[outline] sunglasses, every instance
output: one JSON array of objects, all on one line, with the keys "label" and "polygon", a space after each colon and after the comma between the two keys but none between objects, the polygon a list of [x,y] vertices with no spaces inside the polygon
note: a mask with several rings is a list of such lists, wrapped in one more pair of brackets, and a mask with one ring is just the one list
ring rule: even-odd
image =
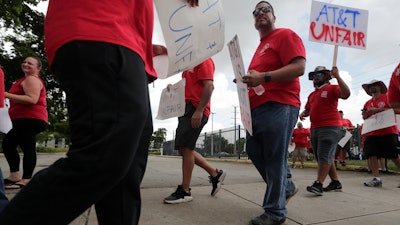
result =
[{"label": "sunglasses", "polygon": [[273,12],[272,11],[271,7],[266,6],[268,7],[263,7],[255,9],[253,12],[253,16],[256,17],[260,14],[261,10],[263,13]]},{"label": "sunglasses", "polygon": [[319,73],[313,74],[313,78],[320,77],[326,74],[321,72]]}]

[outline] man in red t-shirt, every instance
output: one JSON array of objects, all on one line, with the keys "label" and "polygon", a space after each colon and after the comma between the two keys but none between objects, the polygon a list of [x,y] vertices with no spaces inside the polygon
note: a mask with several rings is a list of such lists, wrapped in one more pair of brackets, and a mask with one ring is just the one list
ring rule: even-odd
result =
[{"label": "man in red t-shirt", "polygon": [[[186,79],[185,86],[185,99],[186,101],[185,114],[178,118],[179,122],[176,130],[175,143],[175,149],[177,149],[182,157],[182,181],[174,193],[163,199],[164,203],[171,204],[181,203],[193,200],[190,190],[190,186],[193,168],[195,164],[204,169],[209,175],[210,182],[213,186],[211,193],[212,197],[218,192],[226,175],[225,171],[216,169],[199,153],[195,151],[196,142],[200,134],[202,129],[207,122],[210,114],[210,103],[211,97],[214,87],[213,83],[215,67],[211,57],[190,70],[183,71],[182,78]],[[170,86],[168,85],[168,91]]]},{"label": "man in red t-shirt", "polygon": [[[397,125],[372,131],[364,134],[365,138],[364,143],[364,151],[370,168],[374,177],[371,181],[364,183],[365,186],[372,187],[382,187],[382,182],[379,173],[378,158],[386,158],[392,160],[399,169],[400,167],[400,160],[397,149],[398,143],[398,129]],[[372,98],[365,103],[362,112],[363,119],[366,119],[377,113],[384,111],[390,108],[388,100],[387,89],[386,85],[381,81],[377,80],[373,80],[362,85],[363,88]]]},{"label": "man in red t-shirt", "polygon": [[302,122],[298,122],[297,124],[297,128],[293,130],[293,134],[292,136],[291,143],[295,143],[295,148],[293,152],[292,163],[292,168],[296,168],[295,164],[296,160],[297,157],[299,159],[301,164],[299,168],[304,168],[304,159],[307,155],[307,148],[309,144],[310,136],[310,130],[306,128],[304,128]]},{"label": "man in red t-shirt", "polygon": [[[322,66],[317,66],[314,71],[309,73],[309,79],[314,81],[315,90],[309,96],[304,110],[300,115],[300,119],[304,120],[305,117],[310,116],[311,126],[311,141],[318,163],[318,168],[317,179],[312,185],[307,187],[307,191],[311,192],[319,196],[328,191],[341,191],[342,187],[334,163],[333,163],[337,145],[339,141],[344,135],[341,119],[337,109],[338,103],[338,99],[347,99],[350,95],[350,90],[349,88],[340,76],[337,67],[333,67],[331,71]],[[328,175],[329,174],[331,181],[327,187],[323,188],[323,183]],[[332,85],[329,81],[332,77],[336,78],[338,85]]]},{"label": "man in red t-shirt", "polygon": [[[339,159],[339,161],[342,166],[346,166],[346,161],[345,163],[346,155],[347,154],[348,154],[350,158],[351,155],[350,150],[350,139],[343,147],[339,145],[338,144],[335,156],[335,166],[336,164],[336,159],[340,158]],[[343,129],[351,134],[354,129],[354,127],[352,123],[349,119],[343,117],[343,111],[341,110],[339,111],[340,115]]]},{"label": "man in red t-shirt", "polygon": [[292,133],[297,121],[300,104],[300,86],[299,77],[304,74],[306,53],[302,40],[295,32],[287,28],[276,28],[275,23],[276,19],[272,5],[266,1],[260,1],[255,7],[253,12],[254,26],[258,32],[260,38],[260,42],[255,52],[248,68],[248,74],[242,77],[242,82],[248,85],[253,134],[246,133],[246,152],[263,179],[267,183],[262,206],[264,213],[252,219],[250,224],[285,224],[287,211],[286,207],[287,201],[295,195],[298,190],[291,178],[287,151]]}]

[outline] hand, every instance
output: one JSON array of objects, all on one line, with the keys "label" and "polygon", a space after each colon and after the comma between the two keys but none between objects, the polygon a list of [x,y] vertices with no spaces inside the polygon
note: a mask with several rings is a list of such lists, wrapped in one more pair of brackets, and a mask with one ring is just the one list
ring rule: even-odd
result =
[{"label": "hand", "polygon": [[265,81],[265,73],[262,73],[254,70],[250,70],[247,75],[246,75],[242,77],[242,82],[246,84],[250,87],[255,87],[261,84]]},{"label": "hand", "polygon": [[336,78],[340,77],[339,76],[338,68],[336,66],[331,68],[333,69],[330,71],[330,73],[331,77]]},{"label": "hand", "polygon": [[153,56],[163,55],[167,55],[167,48],[161,45],[157,45],[153,44]]},{"label": "hand", "polygon": [[167,85],[167,90],[168,92],[172,90],[171,89],[172,85],[170,84]]},{"label": "hand", "polygon": [[192,116],[191,120],[191,124],[192,128],[196,128],[200,127],[202,118],[203,117],[203,113],[199,111],[196,110]]}]

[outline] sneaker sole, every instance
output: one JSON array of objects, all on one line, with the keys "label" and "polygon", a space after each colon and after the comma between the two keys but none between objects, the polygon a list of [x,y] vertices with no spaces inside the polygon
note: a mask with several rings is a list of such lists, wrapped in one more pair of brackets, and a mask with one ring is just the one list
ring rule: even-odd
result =
[{"label": "sneaker sole", "polygon": [[342,192],[342,189],[335,189],[333,190],[322,190],[325,192]]},{"label": "sneaker sole", "polygon": [[226,176],[226,172],[224,170],[223,172],[218,181],[220,182],[217,183],[217,187],[214,192],[214,193],[211,194],[211,196],[215,196],[221,188],[221,186]]},{"label": "sneaker sole", "polygon": [[164,199],[163,202],[166,204],[176,204],[192,201],[193,199],[193,197],[185,196],[186,197],[174,200],[168,200]]},{"label": "sneaker sole", "polygon": [[376,185],[378,186],[372,185],[374,186],[369,185],[366,183],[364,183],[364,186],[369,187],[382,187],[382,185]]},{"label": "sneaker sole", "polygon": [[307,191],[308,191],[317,195],[318,196],[322,196],[323,194],[322,193],[315,190],[310,187],[307,187]]}]

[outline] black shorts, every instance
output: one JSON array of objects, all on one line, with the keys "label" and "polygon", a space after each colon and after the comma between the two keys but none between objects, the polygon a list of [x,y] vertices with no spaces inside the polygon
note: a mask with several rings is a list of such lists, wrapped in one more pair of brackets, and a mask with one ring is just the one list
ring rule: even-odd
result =
[{"label": "black shorts", "polygon": [[192,104],[191,102],[190,102],[186,104],[185,110],[185,114],[182,116],[178,118],[179,124],[178,122],[178,126],[176,130],[175,145],[175,149],[178,150],[183,147],[186,147],[191,149],[195,149],[196,143],[199,136],[203,128],[208,121],[208,117],[203,114],[201,125],[197,128],[193,128],[191,125],[191,119],[196,109]]},{"label": "black shorts", "polygon": [[369,136],[365,137],[364,145],[364,149],[365,155],[367,159],[372,156],[376,156],[378,158],[384,158],[393,159],[398,158],[398,152],[397,148],[398,142],[398,135],[396,134],[388,134],[390,135],[376,136]]}]

